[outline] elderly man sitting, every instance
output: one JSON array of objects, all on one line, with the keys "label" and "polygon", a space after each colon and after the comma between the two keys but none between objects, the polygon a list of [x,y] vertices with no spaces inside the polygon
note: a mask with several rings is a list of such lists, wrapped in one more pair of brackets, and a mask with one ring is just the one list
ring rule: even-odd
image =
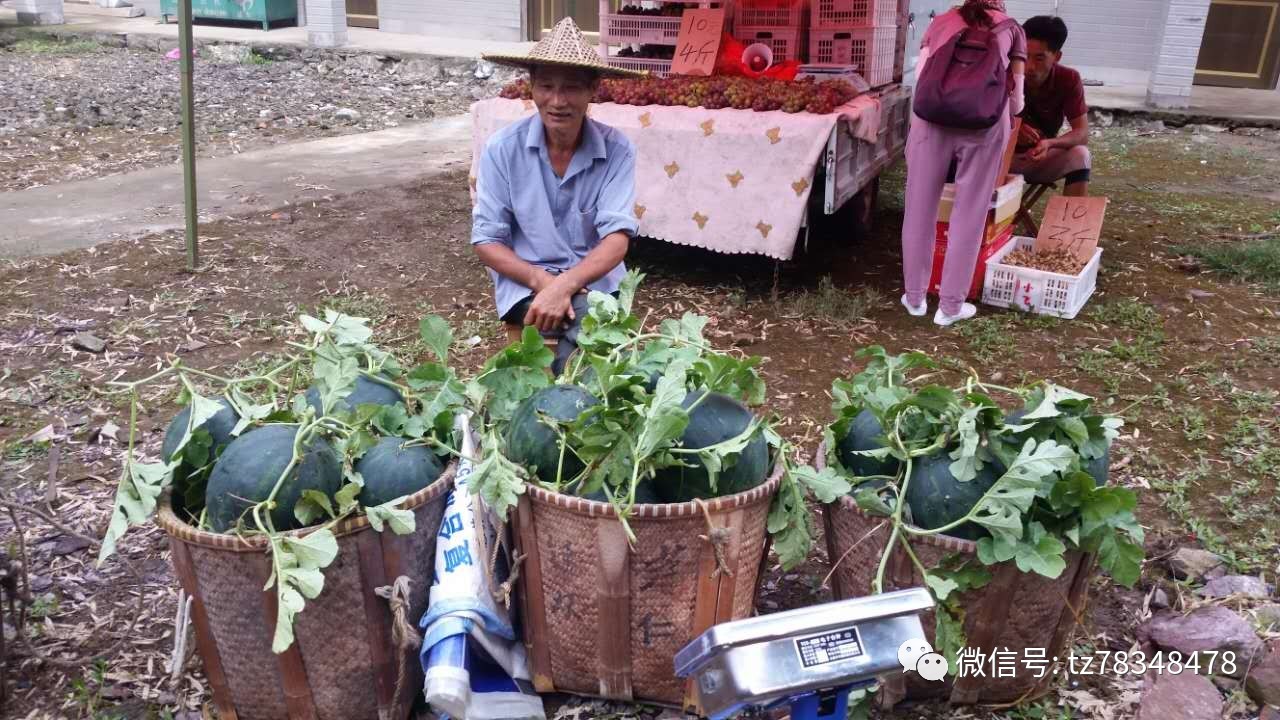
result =
[{"label": "elderly man sitting", "polygon": [[623,134],[586,116],[601,75],[632,75],[604,64],[570,18],[565,18],[526,56],[485,56],[489,61],[528,69],[536,114],[503,129],[488,140],[479,161],[471,243],[494,281],[498,316],[507,324],[537,327],[544,336],[560,338],[553,370],[558,375],[574,348],[589,289],[614,294],[626,270],[622,262],[639,225],[635,215],[634,147]]},{"label": "elderly man sitting", "polygon": [[[1089,138],[1088,107],[1085,100],[1083,83],[1079,72],[1060,64],[1069,29],[1059,17],[1037,16],[1026,21],[1023,26],[1027,39],[1028,58],[1026,67],[1025,108],[1021,115],[1023,122],[1011,171],[1022,175],[1030,182],[1046,185],[1065,180],[1064,196],[1087,196],[1091,170],[1091,157],[1087,145]],[[1065,120],[1071,129],[1059,135]]]}]

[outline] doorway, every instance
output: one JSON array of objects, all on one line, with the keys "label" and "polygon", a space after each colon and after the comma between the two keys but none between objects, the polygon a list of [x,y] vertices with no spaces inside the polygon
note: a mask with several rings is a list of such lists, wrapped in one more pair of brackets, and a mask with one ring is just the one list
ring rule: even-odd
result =
[{"label": "doorway", "polygon": [[1199,53],[1194,84],[1245,88],[1268,89],[1276,87],[1280,62],[1280,0],[1212,0]]},{"label": "doorway", "polygon": [[377,29],[379,25],[377,0],[345,0],[347,25],[351,27],[360,27]]},{"label": "doorway", "polygon": [[[533,20],[530,24],[530,40],[540,40],[542,35],[550,31],[559,20],[567,16],[572,17],[582,32],[593,35],[599,32],[599,20],[601,0],[529,0],[529,13]],[[616,0],[608,0],[612,6],[616,4]]]}]

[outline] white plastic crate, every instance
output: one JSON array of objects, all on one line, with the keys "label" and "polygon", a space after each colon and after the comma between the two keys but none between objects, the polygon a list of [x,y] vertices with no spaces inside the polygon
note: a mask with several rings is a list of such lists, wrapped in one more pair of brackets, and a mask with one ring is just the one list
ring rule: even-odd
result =
[{"label": "white plastic crate", "polygon": [[892,82],[893,78],[897,33],[897,27],[859,28],[836,30],[811,29],[809,36],[809,62],[815,64],[853,65],[872,87],[879,87]]},{"label": "white plastic crate", "polygon": [[601,40],[606,43],[618,45],[637,44],[651,44],[674,45],[678,39],[682,17],[611,14],[602,15],[600,19],[600,28]]},{"label": "white plastic crate", "polygon": [[847,29],[855,27],[896,27],[898,23],[898,0],[810,0],[812,4],[811,25],[814,29]]},{"label": "white plastic crate", "polygon": [[629,70],[649,72],[660,77],[666,77],[670,72],[672,59],[627,57],[621,57],[610,55],[607,60],[608,66]]},{"label": "white plastic crate", "polygon": [[1092,257],[1078,276],[1072,276],[1003,264],[1003,259],[1014,250],[1031,248],[1034,244],[1034,238],[1019,236],[989,259],[987,264],[982,294],[982,303],[998,307],[1011,308],[1069,319],[1075,318],[1095,290],[1102,252],[1101,248],[1096,249]]},{"label": "white plastic crate", "polygon": [[806,32],[803,28],[757,27],[738,25],[733,32],[733,37],[747,45],[758,43],[768,46],[772,54],[774,64],[795,60],[803,61],[807,47]]},{"label": "white plastic crate", "polygon": [[808,9],[806,0],[741,0],[734,8],[734,20],[736,24],[748,26],[783,28],[808,26]]}]

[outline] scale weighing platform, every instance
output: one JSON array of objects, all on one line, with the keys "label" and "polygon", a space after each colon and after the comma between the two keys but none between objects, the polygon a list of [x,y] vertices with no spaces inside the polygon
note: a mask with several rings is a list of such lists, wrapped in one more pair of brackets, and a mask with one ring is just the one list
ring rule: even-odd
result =
[{"label": "scale weighing platform", "polygon": [[926,640],[919,614],[933,607],[932,598],[924,588],[917,588],[808,607],[726,623],[712,627],[680,651],[675,658],[675,674],[681,678],[694,677],[704,713],[712,720],[722,720],[750,708],[770,709],[789,704],[793,720],[845,719],[849,692],[872,683],[880,675],[903,672],[897,650],[907,640]]}]

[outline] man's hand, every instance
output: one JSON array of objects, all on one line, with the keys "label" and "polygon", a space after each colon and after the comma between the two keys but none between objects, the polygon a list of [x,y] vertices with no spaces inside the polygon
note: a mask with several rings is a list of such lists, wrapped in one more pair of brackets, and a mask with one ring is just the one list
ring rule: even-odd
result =
[{"label": "man's hand", "polygon": [[550,276],[552,280],[539,289],[535,289],[535,294],[523,322],[526,326],[531,325],[536,326],[540,332],[549,332],[560,328],[568,321],[572,321],[575,317],[572,308],[572,299],[577,289],[562,276]]},{"label": "man's hand", "polygon": [[1025,154],[1030,161],[1037,162],[1041,161],[1047,156],[1047,152],[1052,148],[1051,141],[1041,139]]},{"label": "man's hand", "polygon": [[1020,128],[1017,145],[1020,147],[1032,147],[1040,143],[1043,138],[1041,133],[1034,127],[1028,124],[1024,121]]}]

